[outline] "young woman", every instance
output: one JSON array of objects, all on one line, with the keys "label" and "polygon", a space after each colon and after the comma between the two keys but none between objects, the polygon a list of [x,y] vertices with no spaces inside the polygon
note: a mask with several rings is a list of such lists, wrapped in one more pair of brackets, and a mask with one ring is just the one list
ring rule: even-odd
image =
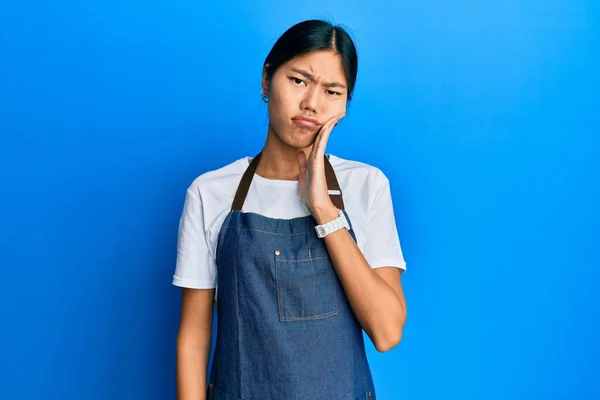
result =
[{"label": "young woman", "polygon": [[[253,158],[243,157],[221,168],[199,176],[188,189],[180,223],[177,264],[173,283],[184,288],[177,346],[177,383],[179,399],[255,400],[328,399],[376,399],[376,395],[361,332],[366,332],[379,352],[387,351],[399,343],[407,313],[400,276],[406,269],[395,224],[389,183],[385,175],[373,166],[324,153],[331,130],[345,114],[347,102],[351,99],[357,73],[356,47],[345,30],[323,21],[311,20],[294,25],[279,38],[265,60],[262,80],[263,100],[268,103],[269,124],[266,141],[261,152]],[[206,372],[210,351],[214,299],[217,303],[218,323],[214,359],[208,380]]]}]

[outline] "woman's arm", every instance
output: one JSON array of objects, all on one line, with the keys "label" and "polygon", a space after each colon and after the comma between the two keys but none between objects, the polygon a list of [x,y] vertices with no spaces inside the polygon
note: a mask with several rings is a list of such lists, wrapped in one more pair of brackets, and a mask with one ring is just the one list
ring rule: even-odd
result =
[{"label": "woman's arm", "polygon": [[[359,322],[372,340],[378,351],[383,352],[395,347],[400,341],[406,317],[406,306],[401,285],[399,269],[389,264],[381,265],[371,266],[353,239],[348,230],[342,229],[326,236],[324,240],[333,264],[351,306]],[[329,195],[325,169],[325,150],[331,130],[345,114],[330,119],[324,123],[308,156],[302,151],[298,153],[298,163],[300,171],[299,190],[303,201],[319,225],[338,218],[339,211],[334,205]],[[388,178],[382,175],[380,190],[376,191],[377,205],[374,209],[373,217],[377,216],[377,222],[372,218],[369,222],[372,228],[367,239],[371,241],[370,250],[376,255],[394,250],[395,255],[390,258],[381,257],[377,262],[387,263],[398,262],[400,253],[399,243],[388,240],[397,234],[395,224]],[[388,229],[381,231],[379,222],[394,221],[394,224],[386,223]]]},{"label": "woman's arm", "polygon": [[[406,302],[401,284],[400,271],[395,267],[381,267],[373,269],[369,264],[347,230],[343,229],[325,236],[324,240],[333,264],[357,319],[371,339],[378,351],[384,352],[394,347],[400,342],[406,317]],[[338,216],[338,209],[333,207],[327,211],[315,212],[315,219],[320,224],[333,220]]]},{"label": "woman's arm", "polygon": [[215,289],[194,289],[184,288],[182,292],[181,315],[176,347],[177,359],[177,400],[206,400],[206,377],[208,360],[210,355],[213,313]]}]

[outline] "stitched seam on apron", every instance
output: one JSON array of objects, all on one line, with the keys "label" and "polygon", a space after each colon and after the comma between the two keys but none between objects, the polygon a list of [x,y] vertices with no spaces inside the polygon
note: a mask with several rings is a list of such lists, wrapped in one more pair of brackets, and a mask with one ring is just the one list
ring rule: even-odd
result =
[{"label": "stitched seam on apron", "polygon": [[282,319],[286,321],[305,320],[313,320],[320,319],[332,316],[337,314],[337,309],[336,311],[332,311],[325,314],[320,314],[315,316],[303,317],[290,317],[286,316]]},{"label": "stitched seam on apron", "polygon": [[312,255],[311,250],[309,247],[308,252],[309,258],[311,262],[312,273],[312,277],[313,297],[313,307],[314,309],[313,316],[317,316],[317,301],[316,297],[315,278],[315,272],[314,263],[312,259]]},{"label": "stitched seam on apron", "polygon": [[[333,293],[334,298],[335,312],[337,314],[339,310],[339,305],[337,299],[337,291],[335,285],[336,273],[334,268],[334,270],[330,272],[333,274],[331,278],[331,285]],[[332,267],[333,269],[333,261],[331,261]]]},{"label": "stitched seam on apron", "polygon": [[317,258],[299,259],[279,259],[280,262],[294,262],[309,261],[326,259],[328,257],[315,257]]},{"label": "stitched seam on apron", "polygon": [[239,230],[244,231],[251,231],[263,233],[272,235],[281,236],[294,236],[310,234],[312,232],[310,231],[302,232],[291,234],[284,234],[266,231],[255,229],[239,228],[231,226],[222,226],[222,228],[220,229],[226,228]]},{"label": "stitched seam on apron", "polygon": [[282,292],[280,278],[280,267],[277,265],[279,261],[279,256],[276,255],[275,258],[276,279],[277,281],[278,303],[279,315],[280,319],[285,319],[285,317],[283,314],[283,305]]}]

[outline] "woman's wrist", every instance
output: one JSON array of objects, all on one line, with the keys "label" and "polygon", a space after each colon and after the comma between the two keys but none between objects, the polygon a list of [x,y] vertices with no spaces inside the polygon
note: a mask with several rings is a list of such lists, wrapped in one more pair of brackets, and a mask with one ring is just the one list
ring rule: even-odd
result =
[{"label": "woman's wrist", "polygon": [[319,225],[324,224],[333,220],[339,217],[339,209],[332,204],[326,207],[320,208],[315,208],[312,213],[315,220]]}]

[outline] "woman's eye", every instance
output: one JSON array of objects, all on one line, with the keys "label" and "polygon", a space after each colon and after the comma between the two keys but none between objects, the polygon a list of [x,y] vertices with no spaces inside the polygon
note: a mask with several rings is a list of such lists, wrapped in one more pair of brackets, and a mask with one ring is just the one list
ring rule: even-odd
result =
[{"label": "woman's eye", "polygon": [[327,89],[327,93],[331,95],[340,96],[341,94],[342,93],[334,91],[328,90]]},{"label": "woman's eye", "polygon": [[297,84],[301,84],[305,82],[301,79],[294,77],[289,78],[295,83]]}]

